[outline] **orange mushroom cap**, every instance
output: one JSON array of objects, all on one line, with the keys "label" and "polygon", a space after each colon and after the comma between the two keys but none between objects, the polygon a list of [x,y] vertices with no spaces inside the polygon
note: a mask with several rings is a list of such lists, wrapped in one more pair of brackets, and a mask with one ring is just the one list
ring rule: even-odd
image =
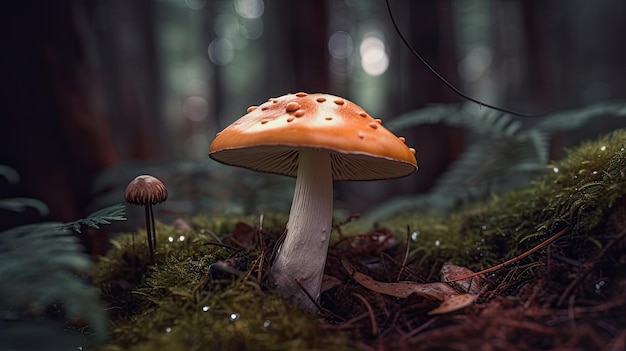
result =
[{"label": "orange mushroom cap", "polygon": [[403,138],[399,138],[382,126],[381,120],[372,118],[359,106],[345,99],[327,94],[317,94],[297,93],[274,98],[261,105],[248,108],[248,113],[217,134],[210,147],[209,156],[219,162],[263,172],[280,174],[295,177],[297,173],[298,157],[298,149],[317,149],[326,150],[331,153],[333,180],[372,180],[398,178],[409,175],[417,170],[415,150],[406,146]]}]

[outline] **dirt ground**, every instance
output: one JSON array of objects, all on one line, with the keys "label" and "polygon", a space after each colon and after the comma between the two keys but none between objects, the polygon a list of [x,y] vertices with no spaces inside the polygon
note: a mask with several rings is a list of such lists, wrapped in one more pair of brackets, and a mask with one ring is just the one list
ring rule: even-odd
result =
[{"label": "dirt ground", "polygon": [[[440,267],[420,267],[410,262],[401,262],[393,252],[403,248],[384,249],[377,240],[369,247],[361,246],[347,257],[345,251],[330,250],[327,274],[332,286],[322,295],[322,311],[327,328],[347,331],[355,349],[371,350],[626,350],[626,201],[612,211],[608,221],[602,249],[585,248],[590,243],[583,238],[565,234],[549,246],[492,273],[486,274],[486,283],[473,304],[460,310],[438,315],[427,314],[440,303],[435,300],[413,295],[403,299],[374,292],[356,282],[346,271],[340,261],[348,261],[360,271],[382,281],[388,281],[399,275],[402,280],[421,282],[437,280],[436,276]],[[585,256],[584,251],[594,252]]]}]

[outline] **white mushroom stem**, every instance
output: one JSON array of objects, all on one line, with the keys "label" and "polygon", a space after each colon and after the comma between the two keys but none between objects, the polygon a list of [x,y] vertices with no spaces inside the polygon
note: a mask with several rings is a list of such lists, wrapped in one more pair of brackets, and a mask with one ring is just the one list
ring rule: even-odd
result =
[{"label": "white mushroom stem", "polygon": [[[299,154],[297,178],[295,191],[287,227],[286,237],[272,266],[269,280],[275,285],[278,292],[292,299],[301,306],[315,312],[317,308],[301,289],[304,288],[311,296],[317,300],[319,296],[329,243],[329,239],[332,227],[332,219],[333,207],[331,159],[329,152],[320,150],[301,150]],[[299,287],[295,280],[301,284],[302,288]]]}]

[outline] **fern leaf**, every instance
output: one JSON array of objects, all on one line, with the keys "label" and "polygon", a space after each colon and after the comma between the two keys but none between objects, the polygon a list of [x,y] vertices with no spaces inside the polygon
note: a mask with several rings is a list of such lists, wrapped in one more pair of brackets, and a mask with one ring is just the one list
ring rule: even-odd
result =
[{"label": "fern leaf", "polygon": [[4,177],[10,185],[11,184],[15,184],[19,183],[20,179],[18,172],[14,169],[8,166],[2,165],[0,165],[0,176]]},{"label": "fern leaf", "polygon": [[107,326],[106,317],[98,297],[98,291],[76,275],[88,273],[92,267],[92,262],[89,256],[85,254],[76,236],[71,235],[72,229],[79,232],[82,225],[94,228],[116,221],[124,220],[124,205],[115,205],[96,212],[84,219],[68,223],[59,223],[55,222],[25,225],[7,230],[0,233],[0,306],[0,310],[19,310],[40,311],[45,307],[59,300],[63,301],[66,314],[71,317],[84,317],[98,338],[104,337]]},{"label": "fern leaf", "polygon": [[81,233],[81,227],[86,226],[95,229],[99,229],[101,225],[107,225],[114,221],[122,221],[126,220],[125,213],[125,206],[122,204],[117,204],[97,211],[88,216],[87,218],[72,222],[66,224],[66,227],[70,228],[79,233]]},{"label": "fern leaf", "polygon": [[474,107],[471,105],[465,105],[460,107],[456,105],[435,105],[405,113],[384,124],[390,131],[397,132],[400,130],[421,125],[441,123],[452,126],[463,127],[477,135],[498,138],[515,135],[521,130],[522,124],[509,115],[489,109],[481,109],[473,111]]},{"label": "fern leaf", "polygon": [[10,198],[8,199],[0,199],[0,209],[8,210],[15,212],[22,212],[28,207],[36,209],[40,215],[45,216],[48,214],[48,208],[46,204],[36,199],[28,198]]},{"label": "fern leaf", "polygon": [[622,102],[618,103],[599,103],[580,109],[561,112],[549,115],[541,122],[536,125],[535,129],[546,132],[554,132],[576,130],[580,128],[593,119],[603,117],[626,117],[626,102]]}]

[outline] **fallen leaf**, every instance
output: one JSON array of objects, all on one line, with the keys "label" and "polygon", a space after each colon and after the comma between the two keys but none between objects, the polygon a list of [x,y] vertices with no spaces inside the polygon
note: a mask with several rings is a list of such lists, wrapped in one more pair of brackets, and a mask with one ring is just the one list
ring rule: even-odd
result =
[{"label": "fallen leaf", "polygon": [[337,286],[341,285],[342,281],[336,277],[324,274],[322,279],[321,290],[320,288],[320,293],[322,293],[331,289]]},{"label": "fallen leaf", "polygon": [[254,227],[247,223],[243,222],[236,223],[232,234],[229,238],[233,242],[237,245],[245,249],[248,249],[254,246],[256,237],[257,231]]},{"label": "fallen leaf", "polygon": [[365,274],[358,272],[354,272],[353,276],[356,281],[364,287],[376,292],[396,297],[405,298],[414,293],[420,296],[434,299],[442,301],[453,295],[459,295],[453,288],[446,284],[441,282],[429,283],[419,283],[407,281],[403,281],[394,283],[388,283],[377,281]]},{"label": "fallen leaf", "polygon": [[186,221],[180,218],[177,218],[172,225],[173,228],[179,230],[186,232],[192,231],[193,229]]},{"label": "fallen leaf", "polygon": [[[442,282],[449,282],[474,274],[474,272],[467,268],[449,263],[445,263],[440,270],[440,278]],[[478,294],[481,290],[484,285],[484,280],[479,277],[475,277],[469,279],[461,280],[450,283],[452,284],[460,290],[472,294]]]},{"label": "fallen leaf", "polygon": [[461,294],[463,295],[450,296],[439,305],[436,309],[432,310],[428,313],[430,315],[443,314],[459,310],[466,307],[471,305],[476,299],[478,295],[470,294]]}]

